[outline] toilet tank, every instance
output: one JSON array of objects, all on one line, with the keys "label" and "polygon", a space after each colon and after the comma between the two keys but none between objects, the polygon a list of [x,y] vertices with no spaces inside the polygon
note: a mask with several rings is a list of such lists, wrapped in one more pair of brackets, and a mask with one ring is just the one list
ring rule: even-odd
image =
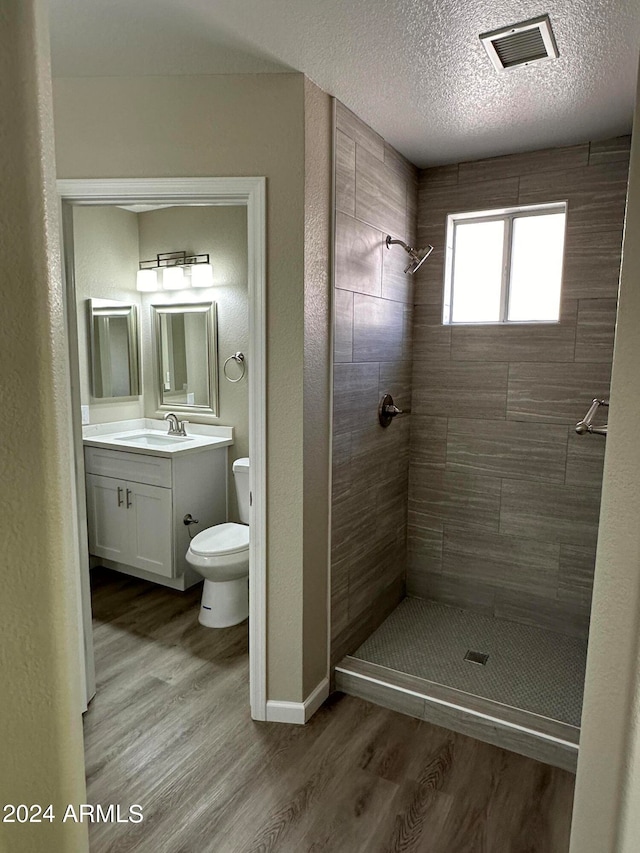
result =
[{"label": "toilet tank", "polygon": [[233,468],[238,508],[240,521],[245,524],[249,524],[250,489],[249,491],[249,458],[245,457],[234,460]]}]

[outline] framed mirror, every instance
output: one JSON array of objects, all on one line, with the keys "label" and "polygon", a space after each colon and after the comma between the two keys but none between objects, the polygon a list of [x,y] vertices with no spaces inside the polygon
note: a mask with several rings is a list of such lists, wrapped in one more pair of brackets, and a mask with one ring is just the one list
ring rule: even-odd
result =
[{"label": "framed mirror", "polygon": [[158,409],[162,411],[179,411],[218,415],[218,378],[216,302],[162,305],[151,305],[157,365],[157,391]]},{"label": "framed mirror", "polygon": [[106,299],[92,298],[88,300],[92,393],[94,398],[128,398],[140,395],[139,354],[137,316],[137,306]]}]

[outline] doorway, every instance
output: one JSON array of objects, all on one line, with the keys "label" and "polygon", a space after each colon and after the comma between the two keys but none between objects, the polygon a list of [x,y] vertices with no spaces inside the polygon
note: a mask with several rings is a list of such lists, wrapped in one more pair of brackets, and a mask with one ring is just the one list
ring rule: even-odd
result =
[{"label": "doorway", "polygon": [[265,178],[211,178],[58,180],[58,192],[61,204],[66,295],[66,312],[73,411],[76,504],[78,508],[77,523],[81,573],[81,599],[77,604],[84,637],[85,707],[95,692],[87,536],[87,519],[85,501],[85,470],[82,439],[80,380],[74,274],[73,211],[74,206],[144,205],[155,206],[242,206],[246,208],[247,281],[248,289],[249,343],[246,361],[249,398],[248,429],[251,452],[250,485],[251,504],[249,521],[251,532],[249,551],[250,570],[249,589],[249,669],[251,717],[263,721],[266,717],[266,423],[266,278],[265,237],[266,231]]}]

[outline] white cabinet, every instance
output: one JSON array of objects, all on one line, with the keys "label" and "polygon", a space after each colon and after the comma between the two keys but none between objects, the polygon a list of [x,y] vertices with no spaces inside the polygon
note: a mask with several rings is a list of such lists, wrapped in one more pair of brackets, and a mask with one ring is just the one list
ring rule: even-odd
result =
[{"label": "white cabinet", "polygon": [[188,565],[185,558],[189,543],[189,530],[182,520],[189,513],[200,522],[190,528],[192,535],[207,527],[227,521],[227,447],[208,449],[189,454],[175,454],[171,459],[126,451],[85,446],[89,548],[93,564],[98,564],[179,589],[185,589],[202,579]]},{"label": "white cabinet", "polygon": [[87,474],[87,497],[89,528],[89,548],[92,555],[105,558],[168,577],[173,576],[172,538],[172,502],[171,489],[148,485],[92,474]]}]

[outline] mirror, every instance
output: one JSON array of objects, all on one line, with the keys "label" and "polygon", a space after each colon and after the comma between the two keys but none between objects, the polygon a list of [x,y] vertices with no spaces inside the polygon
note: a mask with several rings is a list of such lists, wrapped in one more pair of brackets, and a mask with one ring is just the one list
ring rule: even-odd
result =
[{"label": "mirror", "polygon": [[140,390],[137,322],[136,305],[117,302],[112,300],[92,298],[88,300],[91,362],[92,390],[94,398],[125,398],[139,395]]},{"label": "mirror", "polygon": [[156,349],[158,410],[190,411],[218,415],[217,344],[216,303],[212,302],[174,305],[151,305]]}]

